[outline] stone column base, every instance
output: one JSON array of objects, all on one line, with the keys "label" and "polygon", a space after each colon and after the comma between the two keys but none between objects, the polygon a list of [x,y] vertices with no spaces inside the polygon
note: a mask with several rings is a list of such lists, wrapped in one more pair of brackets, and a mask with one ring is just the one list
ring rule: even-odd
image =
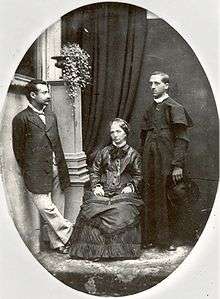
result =
[{"label": "stone column base", "polygon": [[84,187],[85,183],[89,181],[89,177],[88,172],[86,161],[86,156],[84,152],[82,151],[83,152],[75,153],[65,153],[65,157],[67,162],[70,177],[71,185],[66,192],[65,209],[64,214],[65,218],[66,218],[72,222],[75,223],[77,217],[82,203],[82,199],[84,194]]}]

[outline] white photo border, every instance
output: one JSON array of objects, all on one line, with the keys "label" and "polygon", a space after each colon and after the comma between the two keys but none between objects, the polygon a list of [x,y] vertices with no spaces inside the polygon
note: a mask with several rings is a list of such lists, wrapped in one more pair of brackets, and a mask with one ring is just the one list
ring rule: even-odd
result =
[{"label": "white photo border", "polygon": [[[49,299],[91,298],[91,295],[77,291],[65,285],[48,273],[32,255],[20,237],[9,214],[4,192],[4,187],[0,179],[0,299]],[[68,12],[81,6],[93,3],[92,1],[52,0],[37,1],[31,0],[1,0],[0,19],[0,113],[1,120],[8,87],[18,64],[34,40],[48,27]],[[136,5],[148,9],[165,20],[170,25],[186,40],[195,53],[204,69],[210,83],[219,112],[220,106],[218,101],[220,97],[219,34],[219,0],[205,0],[201,1],[195,0],[182,1],[178,0],[151,0],[137,1],[126,1],[126,3]],[[220,202],[219,188],[213,209],[205,229],[195,247],[183,263],[166,279],[156,286],[150,289],[131,296],[135,298],[154,299],[166,298],[171,299],[201,299],[205,298],[216,299],[220,293],[219,286],[217,285],[219,264],[218,257],[219,219]]]}]

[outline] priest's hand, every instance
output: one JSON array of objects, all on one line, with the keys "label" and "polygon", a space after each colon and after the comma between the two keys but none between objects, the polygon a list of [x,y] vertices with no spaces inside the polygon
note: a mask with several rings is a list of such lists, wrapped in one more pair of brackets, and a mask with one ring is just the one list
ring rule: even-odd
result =
[{"label": "priest's hand", "polygon": [[183,169],[180,167],[175,166],[172,173],[172,177],[174,184],[176,184],[181,180],[183,179]]}]

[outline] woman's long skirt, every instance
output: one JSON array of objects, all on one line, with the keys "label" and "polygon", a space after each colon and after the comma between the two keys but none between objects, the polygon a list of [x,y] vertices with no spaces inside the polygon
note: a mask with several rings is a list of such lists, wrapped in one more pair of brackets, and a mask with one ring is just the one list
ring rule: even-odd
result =
[{"label": "woman's long skirt", "polygon": [[99,258],[108,259],[129,259],[138,258],[141,253],[141,241],[140,216],[140,209],[143,203],[136,193],[122,194],[111,197],[112,198],[106,197],[96,196],[91,192],[85,192],[84,201],[75,225],[71,240],[71,247],[70,254],[71,258],[90,259],[95,259]]}]

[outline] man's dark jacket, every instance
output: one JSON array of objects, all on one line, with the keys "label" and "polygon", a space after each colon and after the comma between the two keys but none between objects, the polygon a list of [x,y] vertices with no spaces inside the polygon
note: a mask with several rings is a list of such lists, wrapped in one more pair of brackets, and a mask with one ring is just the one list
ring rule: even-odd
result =
[{"label": "man's dark jacket", "polygon": [[12,124],[13,148],[16,159],[20,167],[27,189],[33,193],[40,194],[45,194],[52,191],[53,181],[53,151],[55,154],[55,159],[58,167],[58,171],[61,188],[63,190],[70,184],[68,171],[64,156],[58,131],[56,116],[52,111],[45,111],[46,126],[37,114],[29,107],[28,107],[16,115],[13,120]]}]

